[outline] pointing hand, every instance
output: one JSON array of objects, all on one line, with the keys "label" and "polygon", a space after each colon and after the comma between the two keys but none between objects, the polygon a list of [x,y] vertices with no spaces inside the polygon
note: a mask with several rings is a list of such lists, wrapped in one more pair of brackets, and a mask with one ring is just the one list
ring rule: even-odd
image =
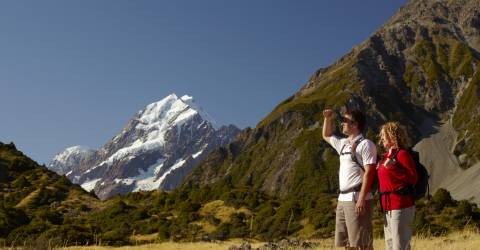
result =
[{"label": "pointing hand", "polygon": [[327,109],[323,111],[323,113],[324,117],[328,119],[328,118],[332,118],[334,113],[333,110],[329,109]]}]

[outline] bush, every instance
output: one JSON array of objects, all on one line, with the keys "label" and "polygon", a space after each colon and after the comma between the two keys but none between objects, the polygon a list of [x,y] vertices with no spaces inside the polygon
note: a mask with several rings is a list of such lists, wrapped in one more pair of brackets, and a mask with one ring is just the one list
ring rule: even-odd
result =
[{"label": "bush", "polygon": [[22,244],[27,240],[33,240],[37,238],[41,233],[47,231],[48,227],[44,221],[40,221],[36,219],[33,219],[29,224],[19,227],[16,228],[9,233],[7,237],[7,242],[8,242],[15,245]]},{"label": "bush", "polygon": [[273,220],[273,216],[275,213],[274,205],[269,202],[266,202],[259,207],[259,211],[257,213],[254,218],[253,227],[254,232],[258,234],[262,233],[267,232]]},{"label": "bush", "polygon": [[138,208],[131,213],[130,217],[135,221],[139,220],[143,220],[150,217],[147,212],[146,208]]},{"label": "bush", "polygon": [[212,214],[210,213],[208,213],[204,218],[206,221],[215,226],[219,225],[221,221]]},{"label": "bush", "polygon": [[179,207],[179,210],[185,213],[197,212],[201,207],[201,205],[200,203],[196,203],[189,200],[186,201],[181,203]]},{"label": "bush", "polygon": [[457,210],[457,215],[460,217],[470,217],[472,216],[474,211],[471,203],[465,200],[463,200],[459,202]]},{"label": "bush", "polygon": [[24,177],[26,176],[22,176],[18,178],[13,182],[11,183],[12,187],[16,188],[20,188],[27,187],[31,185],[29,181]]},{"label": "bush", "polygon": [[126,213],[128,209],[132,208],[120,199],[119,201],[115,203],[110,207],[106,210],[106,213],[109,218],[113,218],[119,215]]},{"label": "bush", "polygon": [[214,232],[209,235],[209,239],[210,238],[214,240],[222,240],[222,241],[226,239],[230,233],[230,229],[231,225],[228,223],[222,223]]},{"label": "bush", "polygon": [[169,224],[166,220],[162,222],[164,223],[160,223],[159,226],[158,230],[158,234],[157,238],[161,241],[164,241],[169,239],[170,237],[170,222]]},{"label": "bush", "polygon": [[22,225],[29,223],[29,219],[27,215],[21,210],[10,207],[4,208],[0,207],[0,237],[5,237],[14,229]]},{"label": "bush", "polygon": [[449,232],[448,228],[443,226],[434,224],[430,224],[427,231],[427,235],[436,237],[444,235]]},{"label": "bush", "polygon": [[112,230],[106,232],[101,235],[101,240],[109,245],[119,246],[121,245],[128,244],[129,242],[129,236],[130,236],[132,232],[130,228],[130,224],[124,223],[122,225]]},{"label": "bush", "polygon": [[432,198],[431,202],[440,210],[442,210],[444,207],[451,206],[455,204],[449,192],[446,190],[442,188],[438,189]]},{"label": "bush", "polygon": [[425,233],[429,224],[429,220],[426,218],[426,214],[425,210],[419,210],[415,215],[415,217],[413,225],[414,230],[417,235]]},{"label": "bush", "polygon": [[249,233],[248,219],[244,213],[235,213],[231,215],[229,229],[229,238],[241,238],[247,236]]},{"label": "bush", "polygon": [[36,220],[47,222],[47,221],[55,225],[59,225],[63,223],[63,218],[62,214],[52,211],[47,208],[43,208],[41,209],[36,211],[34,215]]},{"label": "bush", "polygon": [[58,239],[56,240],[62,242],[65,244],[85,245],[94,243],[93,234],[85,227],[81,225],[66,224],[60,226],[54,227],[50,229],[45,232],[45,237],[49,239]]}]

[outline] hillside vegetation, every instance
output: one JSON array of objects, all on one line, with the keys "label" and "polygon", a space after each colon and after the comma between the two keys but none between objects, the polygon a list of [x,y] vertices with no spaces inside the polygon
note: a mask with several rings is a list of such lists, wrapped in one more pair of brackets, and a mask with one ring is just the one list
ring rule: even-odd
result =
[{"label": "hillside vegetation", "polygon": [[[322,110],[328,107],[341,111],[355,107],[364,110],[368,118],[366,137],[376,142],[379,128],[385,121],[396,120],[406,125],[415,143],[438,132],[438,125],[452,123],[455,134],[454,143],[444,146],[459,170],[472,168],[480,159],[480,64],[480,2],[475,0],[414,0],[409,2],[382,27],[369,38],[330,66],[318,70],[300,90],[281,103],[254,128],[248,128],[241,132],[232,143],[215,150],[193,170],[180,187],[169,193],[159,191],[133,193],[123,196],[116,196],[104,202],[33,162],[16,150],[13,144],[0,146],[0,196],[2,200],[0,211],[0,239],[8,244],[20,244],[25,239],[43,237],[67,244],[100,244],[119,245],[155,241],[171,241],[224,240],[234,238],[250,238],[262,241],[277,240],[285,237],[328,238],[333,236],[338,176],[338,157],[332,148],[322,140]],[[479,228],[480,212],[478,206],[465,200],[455,201],[447,190],[438,187],[430,200],[417,201],[417,213],[414,225],[416,234],[438,236],[468,227]],[[440,155],[433,150],[422,159],[431,171],[442,173],[443,164],[427,165]],[[380,212],[375,212],[375,236],[382,236],[382,218]],[[478,196],[478,190],[470,190],[471,196]],[[434,175],[447,179],[449,175]]]},{"label": "hillside vegetation", "polygon": [[[218,183],[201,187],[196,186],[184,187],[168,194],[160,191],[131,193],[125,196],[116,196],[104,202],[84,191],[78,186],[38,165],[15,149],[14,144],[0,144],[0,172],[2,177],[0,193],[0,244],[12,245],[21,245],[41,239],[47,240],[54,245],[78,245],[93,244],[120,245],[151,242],[174,241],[200,241],[223,240],[235,238],[248,238],[262,241],[277,240],[286,237],[317,238],[328,238],[333,236],[334,224],[334,209],[336,200],[334,195],[326,195],[319,197],[316,203],[306,203],[302,197],[277,198],[253,191],[247,187],[241,188],[232,186],[228,183]],[[430,201],[422,200],[417,203],[417,212],[415,227],[417,234],[426,234],[436,236],[463,229],[466,225],[479,228],[480,222],[480,211],[476,205],[465,201],[453,201],[447,190],[439,189]],[[377,237],[382,236],[382,221],[381,214],[377,212],[375,216],[375,233]]]}]

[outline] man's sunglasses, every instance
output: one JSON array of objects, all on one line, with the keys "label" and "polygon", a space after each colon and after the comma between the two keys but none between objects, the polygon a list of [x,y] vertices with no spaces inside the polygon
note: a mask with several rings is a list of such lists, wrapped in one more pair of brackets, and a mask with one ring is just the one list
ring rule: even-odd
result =
[{"label": "man's sunglasses", "polygon": [[339,118],[340,118],[341,123],[346,123],[353,124],[355,121],[344,116],[340,116]]}]

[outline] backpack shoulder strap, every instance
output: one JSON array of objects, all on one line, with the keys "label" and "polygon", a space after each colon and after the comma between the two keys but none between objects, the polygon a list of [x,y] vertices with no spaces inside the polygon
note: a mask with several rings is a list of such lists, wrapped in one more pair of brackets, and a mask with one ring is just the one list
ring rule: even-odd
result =
[{"label": "backpack shoulder strap", "polygon": [[394,159],[397,163],[403,167],[403,165],[399,162],[398,161],[398,157],[397,157],[400,151],[403,150],[407,152],[412,158],[415,162],[415,159],[413,157],[413,153],[412,155],[411,149],[407,149],[399,148],[393,155],[392,159]]},{"label": "backpack shoulder strap", "polygon": [[349,153],[343,153],[344,147],[345,149],[346,144],[344,143],[340,151],[340,155],[347,154]]},{"label": "backpack shoulder strap", "polygon": [[362,142],[364,140],[363,135],[362,137],[356,140],[353,144],[351,150],[351,158],[353,162],[355,162],[365,173],[365,170],[363,166],[358,160],[356,156],[356,151],[358,144]]},{"label": "backpack shoulder strap", "polygon": [[400,148],[393,154],[392,159],[397,163],[397,167],[398,166],[406,173],[407,170],[405,166],[398,161],[398,154],[401,150],[405,150],[407,153],[411,155],[410,150],[408,149],[404,149]]},{"label": "backpack shoulder strap", "polygon": [[400,151],[401,150],[403,150],[399,148],[393,155],[392,160],[393,158],[396,162],[397,160],[397,156]]}]

